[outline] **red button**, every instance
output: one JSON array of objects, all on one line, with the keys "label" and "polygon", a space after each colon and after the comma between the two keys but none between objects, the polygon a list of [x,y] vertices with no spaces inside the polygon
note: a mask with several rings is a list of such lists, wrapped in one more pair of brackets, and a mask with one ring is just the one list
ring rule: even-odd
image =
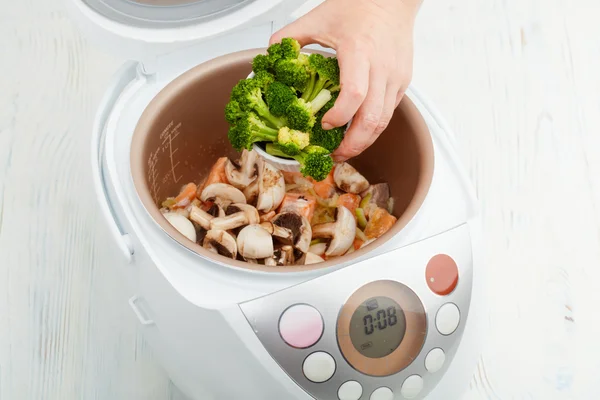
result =
[{"label": "red button", "polygon": [[429,288],[436,294],[444,296],[449,294],[456,288],[458,281],[458,269],[456,263],[450,256],[444,254],[440,254],[431,258],[426,268],[426,278]]}]

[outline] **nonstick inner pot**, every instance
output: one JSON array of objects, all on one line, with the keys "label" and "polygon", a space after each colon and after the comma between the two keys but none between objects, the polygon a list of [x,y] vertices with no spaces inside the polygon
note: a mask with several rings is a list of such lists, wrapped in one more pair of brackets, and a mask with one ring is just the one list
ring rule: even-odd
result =
[{"label": "nonstick inner pot", "polygon": [[372,183],[388,182],[394,201],[394,214],[398,219],[392,229],[369,245],[348,255],[317,264],[282,267],[271,267],[232,260],[213,253],[190,241],[170,225],[159,210],[161,202],[168,197],[177,195],[182,187],[189,182],[202,183],[216,159],[225,156],[237,161],[240,154],[232,148],[227,139],[228,125],[224,118],[224,108],[228,101],[232,87],[251,72],[251,62],[253,57],[265,49],[256,49],[229,54],[199,65],[183,74],[166,86],[152,101],[141,116],[133,136],[131,150],[131,167],[134,184],[141,201],[153,218],[168,235],[203,258],[245,269],[278,272],[293,272],[326,268],[361,256],[386,242],[401,230],[417,212],[427,193],[431,182],[433,170],[433,151],[430,133],[421,115],[406,95],[396,110],[391,123],[370,148],[349,162]]}]

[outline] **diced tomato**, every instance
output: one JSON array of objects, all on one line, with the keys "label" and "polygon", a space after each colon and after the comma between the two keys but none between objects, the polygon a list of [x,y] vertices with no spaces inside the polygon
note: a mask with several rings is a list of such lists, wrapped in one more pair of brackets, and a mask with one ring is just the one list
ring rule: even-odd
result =
[{"label": "diced tomato", "polygon": [[327,199],[331,197],[335,192],[335,183],[333,175],[333,168],[329,175],[322,181],[314,183],[314,190],[317,195],[323,199]]},{"label": "diced tomato", "polygon": [[184,187],[175,199],[175,203],[173,208],[185,208],[190,205],[193,200],[195,199],[196,195],[197,187],[195,183],[191,182]]},{"label": "diced tomato", "polygon": [[356,220],[355,210],[359,207],[359,206],[361,199],[361,197],[355,194],[347,193],[346,193],[339,196],[337,204],[339,206],[343,206],[350,210],[353,215],[354,215]]},{"label": "diced tomato", "polygon": [[215,163],[212,167],[206,179],[203,184],[198,187],[197,195],[199,197],[204,188],[209,185],[215,183],[229,183],[226,175],[225,168],[228,158],[226,157],[220,157]]},{"label": "diced tomato", "polygon": [[381,208],[377,208],[370,214],[368,222],[364,232],[367,237],[373,239],[378,238],[387,232],[394,225],[397,220],[397,218],[390,214],[385,209]]},{"label": "diced tomato", "polygon": [[316,199],[312,196],[303,194],[295,193],[286,193],[281,204],[279,209],[279,213],[286,212],[293,212],[297,213],[306,217],[309,222],[311,221],[316,207]]}]

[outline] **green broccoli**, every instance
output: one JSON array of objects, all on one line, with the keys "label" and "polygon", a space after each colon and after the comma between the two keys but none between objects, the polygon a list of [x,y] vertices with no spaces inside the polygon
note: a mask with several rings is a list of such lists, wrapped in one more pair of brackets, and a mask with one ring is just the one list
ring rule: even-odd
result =
[{"label": "green broccoli", "polygon": [[254,112],[248,112],[238,120],[236,124],[230,127],[228,134],[229,141],[236,150],[241,151],[244,149],[251,150],[254,143],[259,142],[273,142],[277,140],[278,130],[268,127]]},{"label": "green broccoli", "polygon": [[309,135],[308,133],[290,129],[287,127],[282,127],[278,133],[277,143],[281,149],[285,154],[289,156],[293,156],[299,154],[301,150],[308,146],[310,141]]},{"label": "green broccoli", "polygon": [[257,85],[261,90],[264,94],[270,86],[274,81],[275,83],[275,79],[274,75],[269,72],[265,71],[258,71],[252,79],[256,80]]},{"label": "green broccoli", "polygon": [[262,96],[262,92],[259,86],[260,82],[254,79],[246,79],[240,81],[233,89],[231,95],[231,100],[239,103],[241,110],[246,112],[253,111],[261,117],[269,125],[274,128],[278,129],[286,124],[285,118],[273,116],[270,111]]},{"label": "green broccoli", "polygon": [[274,67],[276,79],[281,82],[301,92],[303,92],[306,88],[310,78],[310,72],[308,66],[308,57],[301,53],[298,58],[290,59],[282,59],[275,63]]},{"label": "green broccoli", "polygon": [[[334,162],[330,155],[329,151],[321,147],[309,145],[302,150],[298,155],[290,156],[300,163],[302,175],[311,177],[317,181],[323,181],[329,174],[333,168]],[[291,158],[281,149],[281,147],[274,143],[268,143],[266,146],[266,152],[274,156]]]},{"label": "green broccoli", "polygon": [[255,56],[252,62],[252,69],[254,73],[260,73],[258,72],[264,71],[271,72],[273,67],[273,64],[272,59],[270,56],[262,54],[258,54],[260,55]]},{"label": "green broccoli", "polygon": [[310,101],[323,89],[327,89],[331,92],[337,92],[340,88],[340,72],[337,58],[333,57],[327,58],[320,54],[311,54],[309,57],[309,65],[314,74],[311,78],[314,83],[310,94],[304,98]]},{"label": "green broccoli", "polygon": [[307,132],[311,130],[316,121],[315,114],[318,112],[331,100],[332,96],[330,92],[326,89],[322,89],[316,97],[310,102],[300,98],[293,101],[286,110],[286,115],[289,128]]},{"label": "green broccoli", "polygon": [[227,122],[231,124],[233,124],[240,118],[244,116],[244,114],[238,102],[234,100],[232,100],[226,105],[225,112],[225,117]]},{"label": "green broccoli", "polygon": [[332,98],[328,102],[315,116],[315,123],[310,134],[310,145],[317,145],[327,149],[331,152],[335,151],[341,143],[345,135],[347,125],[326,130],[322,129],[322,120],[324,116],[334,105],[336,100],[340,93],[338,92],[332,94]]},{"label": "green broccoli", "polygon": [[284,115],[288,107],[297,97],[295,91],[288,86],[278,81],[274,81],[268,88],[265,94],[266,102],[272,114],[277,117]]},{"label": "green broccoli", "polygon": [[298,58],[300,54],[301,47],[299,42],[292,38],[284,38],[281,40],[280,53],[282,59],[291,59]]}]

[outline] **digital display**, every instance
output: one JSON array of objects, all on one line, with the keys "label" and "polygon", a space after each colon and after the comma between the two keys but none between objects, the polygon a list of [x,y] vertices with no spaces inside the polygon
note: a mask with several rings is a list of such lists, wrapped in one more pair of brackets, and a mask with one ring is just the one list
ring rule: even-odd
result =
[{"label": "digital display", "polygon": [[380,296],[370,298],[364,302],[356,309],[351,318],[349,333],[351,341],[356,350],[365,357],[374,358],[382,358],[392,353],[400,344],[403,339],[406,332],[406,321],[404,313],[400,306],[393,300],[387,297]]}]

